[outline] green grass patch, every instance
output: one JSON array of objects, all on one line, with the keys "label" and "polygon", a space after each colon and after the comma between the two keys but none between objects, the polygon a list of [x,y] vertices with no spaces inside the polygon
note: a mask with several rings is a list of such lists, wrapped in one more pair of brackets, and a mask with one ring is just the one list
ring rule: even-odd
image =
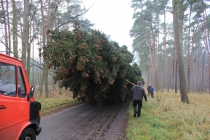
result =
[{"label": "green grass patch", "polygon": [[209,103],[210,95],[208,94],[190,94],[188,95],[191,102],[190,104],[181,103],[179,94],[171,93],[160,93],[158,98],[149,98],[147,102],[143,101],[142,114],[140,118],[139,117],[133,118],[133,111],[132,102],[129,106],[129,112],[128,125],[126,131],[126,139],[131,140],[190,140],[209,140],[210,138],[210,101]]},{"label": "green grass patch", "polygon": [[74,105],[74,104],[78,103],[78,101],[68,97],[62,97],[56,98],[57,97],[53,98],[36,98],[35,100],[39,102],[40,102],[42,107],[41,108],[42,115],[45,115],[59,110],[68,106]]}]

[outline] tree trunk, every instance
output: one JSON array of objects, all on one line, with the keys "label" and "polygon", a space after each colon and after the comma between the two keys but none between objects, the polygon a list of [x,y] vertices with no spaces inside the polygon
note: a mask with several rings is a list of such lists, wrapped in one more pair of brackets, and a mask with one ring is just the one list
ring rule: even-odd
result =
[{"label": "tree trunk", "polygon": [[164,13],[164,50],[163,48],[164,52],[164,80],[165,78],[164,85],[167,87],[165,87],[169,93],[169,87],[168,74],[169,70],[168,72],[168,58],[166,48],[166,21],[165,10]]},{"label": "tree trunk", "polygon": [[17,22],[16,11],[16,7],[15,0],[12,0],[12,4],[13,14],[13,18],[12,23],[13,27],[12,31],[13,41],[13,49],[14,57],[18,59],[18,53],[17,38]]},{"label": "tree trunk", "polygon": [[22,61],[25,67],[26,68],[27,68],[26,59],[26,53],[29,43],[28,45],[29,33],[29,28],[28,13],[28,0],[24,0],[24,19],[23,28],[22,43]]},{"label": "tree trunk", "polygon": [[148,81],[147,79],[147,85],[151,84],[150,83],[150,70],[148,68],[147,73],[147,77]]},{"label": "tree trunk", "polygon": [[204,74],[205,60],[205,55],[206,51],[204,51],[203,61],[202,66],[202,76],[201,80],[202,78],[201,83],[201,90],[203,93],[204,89]]},{"label": "tree trunk", "polygon": [[28,41],[27,54],[27,73],[29,80],[30,78],[30,65],[31,51],[31,47],[29,42]]},{"label": "tree trunk", "polygon": [[[210,54],[208,54],[208,59],[209,71],[209,77],[208,75],[209,82],[210,80]],[[209,86],[210,89],[210,83],[210,81],[208,87]],[[209,94],[210,94],[210,90],[209,90]]]},{"label": "tree trunk", "polygon": [[[58,7],[56,5],[54,16],[53,14],[53,18],[54,28],[58,27],[57,26],[57,19],[58,15],[57,17],[57,11]],[[57,0],[54,0],[55,5],[57,2]]]},{"label": "tree trunk", "polygon": [[[42,96],[42,91],[44,83],[45,81],[45,93],[47,98],[49,93],[48,84],[48,69],[44,60],[43,61],[43,72],[41,80],[42,80],[41,83],[40,89],[40,93]],[[44,11],[43,2],[44,1],[40,0],[41,7],[42,23],[42,35],[43,51],[44,51],[46,45],[45,44],[46,40],[45,33],[46,29],[45,24],[46,26],[45,22]],[[50,1],[48,0],[48,13],[49,15],[49,10],[50,6],[49,5]],[[47,16],[49,16],[48,14]]]},{"label": "tree trunk", "polygon": [[[48,81],[48,77],[49,73],[48,75],[48,69],[46,65],[45,68],[46,66],[45,71],[46,71],[45,74],[45,89],[46,97],[49,97],[49,90]],[[50,0],[48,0],[48,4],[47,17],[47,25],[46,30],[49,30],[50,28]],[[48,42],[48,37],[47,40]],[[45,61],[44,62],[45,64]]]},{"label": "tree trunk", "polygon": [[194,78],[195,72],[195,64],[196,63],[192,62],[192,71],[193,69],[192,73],[193,77],[192,75],[192,90],[195,91],[195,76]]},{"label": "tree trunk", "polygon": [[150,27],[152,34],[151,33],[152,37],[152,42],[151,47],[152,45],[152,52],[151,50],[152,54],[152,56],[151,56],[152,58],[153,72],[154,79],[155,83],[156,91],[157,93],[159,88],[158,85],[158,77],[157,73],[156,60],[155,62],[156,58],[156,43],[155,45],[156,40],[155,33],[154,32],[152,22],[150,26]]},{"label": "tree trunk", "polygon": [[197,68],[196,79],[196,87],[198,88],[196,88],[199,93],[200,93],[200,86],[199,82],[200,84],[200,80],[199,76],[200,78],[199,72],[200,74],[199,68],[200,70],[200,48],[198,45],[198,56],[197,61],[198,59],[197,63],[197,67],[196,70]]},{"label": "tree trunk", "polygon": [[[42,44],[43,44],[42,46],[44,49],[45,45],[45,26],[44,11],[43,2],[44,1],[40,0],[41,8],[42,23]],[[40,84],[40,96],[42,96],[44,82],[45,78],[44,80],[45,76],[46,68],[45,64],[43,64],[43,71]],[[41,60],[41,55],[40,58]]]},{"label": "tree trunk", "polygon": [[174,50],[173,48],[173,66],[172,79],[172,90],[175,89],[175,78],[176,64],[176,55],[175,48],[173,45]]},{"label": "tree trunk", "polygon": [[[40,78],[39,87],[39,94],[40,92],[39,97],[39,98],[42,97],[43,84],[42,86],[43,82],[42,84],[42,75],[43,69],[40,68],[39,71],[39,77],[40,75],[39,80]],[[42,64],[42,59],[39,51],[39,61],[40,67]],[[40,33],[39,38],[39,42],[41,42],[42,42],[42,36]],[[41,49],[41,43],[40,44],[39,49]]]},{"label": "tree trunk", "polygon": [[148,45],[149,49],[148,47],[150,55],[150,65],[151,63],[150,72],[150,77],[151,81],[150,79],[150,84],[152,84],[154,80],[154,71],[153,73],[154,69],[153,60],[154,62],[153,58],[153,54],[151,45],[149,40],[146,35],[145,33],[145,35],[146,41]]},{"label": "tree trunk", "polygon": [[5,37],[4,35],[5,42],[6,54],[9,55],[8,41],[8,36],[7,27],[7,23],[8,25],[6,18],[6,12],[4,8],[4,4],[3,0],[1,0],[2,12],[3,13],[4,25]]},{"label": "tree trunk", "polygon": [[191,13],[192,5],[190,5],[190,12],[189,17],[189,21],[188,25],[189,23],[188,32],[188,63],[187,67],[188,65],[187,70],[187,90],[189,94],[190,90],[190,66],[191,62],[190,64],[191,60],[191,56],[190,49],[191,51],[190,47],[190,43],[191,45],[190,40],[190,35],[191,25],[190,27],[191,21]]},{"label": "tree trunk", "polygon": [[[209,32],[210,32],[207,26],[208,24],[208,20],[207,16],[208,18],[207,13],[205,8],[204,10],[204,4],[202,4],[202,8],[204,16],[205,16],[204,25],[204,30],[205,28],[204,33],[205,34],[204,37],[205,35],[204,41],[206,45],[205,44],[206,48],[207,52],[208,50],[208,62],[209,70],[209,74],[208,78],[209,76],[209,80],[208,83],[209,81],[208,87],[209,85],[209,95],[210,93],[210,49],[209,51],[210,45],[210,36]],[[202,3],[204,3],[203,0],[202,1]]]},{"label": "tree trunk", "polygon": [[175,59],[175,92],[176,94],[178,89],[177,88],[178,74],[178,67],[177,56]]},{"label": "tree trunk", "polygon": [[[34,65],[34,60],[35,62],[34,55],[34,48],[35,44],[34,46],[35,43],[33,39],[32,46],[32,52],[33,64]],[[32,68],[32,85],[35,85],[34,74],[35,76],[34,67],[34,66]],[[33,35],[35,31],[35,28],[34,21],[32,26],[33,28]]]},{"label": "tree trunk", "polygon": [[6,0],[6,9],[7,17],[7,21],[8,25],[7,23],[8,29],[8,55],[10,55],[11,51],[11,39],[10,26],[10,22],[9,13],[8,8],[9,10],[8,5],[9,7],[8,0]]},{"label": "tree trunk", "polygon": [[180,86],[181,102],[185,103],[189,103],[189,101],[186,88],[186,81],[184,68],[184,64],[183,59],[182,50],[180,42],[180,37],[178,23],[177,2],[176,0],[173,0],[173,19],[174,33],[174,37],[176,50],[177,52],[179,73]]}]

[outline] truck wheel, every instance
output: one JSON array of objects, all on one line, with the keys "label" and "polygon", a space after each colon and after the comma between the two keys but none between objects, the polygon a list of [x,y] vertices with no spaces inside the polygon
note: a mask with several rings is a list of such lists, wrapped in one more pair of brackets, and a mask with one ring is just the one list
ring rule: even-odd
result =
[{"label": "truck wheel", "polygon": [[33,128],[28,128],[24,130],[19,139],[20,140],[36,140],[36,136],[35,132]]}]

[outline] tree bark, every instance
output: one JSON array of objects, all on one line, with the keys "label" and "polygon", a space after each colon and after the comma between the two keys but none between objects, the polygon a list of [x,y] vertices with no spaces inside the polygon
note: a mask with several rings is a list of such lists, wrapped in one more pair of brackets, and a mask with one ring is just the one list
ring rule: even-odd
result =
[{"label": "tree bark", "polygon": [[[22,43],[22,61],[26,69],[27,67],[26,59],[26,55],[27,51],[26,53],[28,46],[29,48],[28,44],[29,45],[28,41],[29,37],[29,28],[28,13],[28,0],[24,0],[24,19],[23,28]],[[27,73],[28,75],[28,72]]]},{"label": "tree bark", "polygon": [[168,76],[168,71],[169,73],[168,68],[168,58],[166,48],[166,21],[165,10],[164,13],[164,77],[165,75],[164,80],[165,78],[164,85],[167,87],[165,87],[169,93],[169,82],[168,79],[169,81]]},{"label": "tree bark", "polygon": [[18,53],[17,38],[17,22],[16,11],[16,7],[15,0],[12,0],[12,4],[13,14],[12,26],[13,26],[12,30],[13,44],[13,49],[14,57],[18,59]]},{"label": "tree bark", "polygon": [[[45,93],[47,98],[49,94],[48,81],[48,69],[44,60],[43,61],[43,72],[41,80],[40,91],[40,95],[42,95],[43,84],[45,83]],[[44,1],[40,0],[41,7],[42,23],[42,35],[43,51],[44,51],[46,45],[45,41],[46,43],[46,38],[45,34],[46,28],[45,24],[46,25],[45,21],[44,12],[43,2]],[[47,17],[50,18],[48,17],[50,12],[49,13],[50,8],[49,10],[50,6],[50,0],[48,0],[48,9],[47,13],[48,13]],[[47,25],[49,24],[48,22]]]},{"label": "tree bark", "polygon": [[[43,2],[44,1],[40,0],[41,8],[42,23],[42,45],[43,43],[42,48],[46,47],[45,46],[45,26],[44,11]],[[45,78],[44,80],[46,69],[45,62],[43,65],[43,71],[40,84],[40,98],[42,95],[44,82]],[[40,58],[41,60],[41,55]]]},{"label": "tree bark", "polygon": [[190,67],[191,62],[190,64],[191,60],[191,56],[190,49],[191,51],[190,47],[191,49],[190,44],[191,44],[190,41],[190,35],[191,25],[190,27],[191,21],[191,13],[192,5],[190,5],[190,12],[189,17],[189,21],[188,25],[189,23],[188,32],[188,63],[187,67],[188,65],[187,70],[187,90],[189,94],[190,90],[190,69],[191,65]]},{"label": "tree bark", "polygon": [[152,44],[151,42],[152,49],[151,53],[152,51],[152,57],[151,55],[152,58],[153,72],[154,79],[155,83],[156,91],[158,92],[159,89],[158,84],[158,78],[157,73],[156,60],[155,62],[156,58],[156,50],[155,45],[156,47],[155,40],[156,40],[155,33],[154,32],[152,23],[151,22],[150,27],[152,34],[151,33],[152,37]]},{"label": "tree bark", "polygon": [[202,66],[202,76],[201,80],[202,78],[201,83],[201,89],[203,93],[204,90],[204,74],[205,60],[205,55],[206,51],[204,51],[203,61]]},{"label": "tree bark", "polygon": [[[210,80],[210,54],[208,54],[208,59],[209,71],[209,77],[208,75],[209,82]],[[210,89],[210,82],[209,83],[209,87]],[[210,90],[209,89],[209,94],[210,94]]]},{"label": "tree bark", "polygon": [[9,55],[8,41],[8,36],[7,27],[7,23],[8,25],[6,18],[6,12],[4,7],[4,3],[3,0],[1,0],[2,12],[3,13],[4,25],[5,36],[4,37],[5,41],[4,45],[5,43],[5,49],[6,47],[5,51],[6,49],[6,54]]},{"label": "tree bark", "polygon": [[175,0],[173,0],[173,20],[174,32],[174,36],[176,51],[177,52],[179,73],[180,86],[181,102],[185,103],[189,103],[189,101],[186,88],[186,80],[185,76],[184,65],[182,51],[180,39],[179,29],[178,25],[180,24],[178,24],[179,18],[178,20],[177,5],[177,1]]},{"label": "tree bark", "polygon": [[[48,81],[48,77],[49,73],[48,75],[48,69],[46,65],[45,68],[46,66],[45,71],[46,71],[45,74],[45,89],[46,97],[49,97],[49,92]],[[50,28],[50,0],[48,0],[48,4],[47,17],[47,25],[46,30],[49,30]],[[48,42],[48,37],[47,40]],[[45,64],[45,61],[44,62]]]},{"label": "tree bark", "polygon": [[173,66],[172,79],[172,90],[175,89],[175,79],[176,65],[176,56],[175,47],[174,46],[176,45],[173,46],[174,50],[173,48]]},{"label": "tree bark", "polygon": [[[30,59],[31,59],[31,47],[29,42],[27,42],[28,43],[28,47],[27,47],[27,74],[29,79],[30,79]],[[29,36],[28,36],[29,37]],[[29,38],[28,39],[29,39]]]},{"label": "tree bark", "polygon": [[178,74],[178,67],[177,56],[175,59],[175,93],[177,93],[178,89],[177,88]]},{"label": "tree bark", "polygon": [[[34,66],[32,68],[32,85],[35,85],[34,74],[35,76],[34,67]],[[33,39],[32,46],[32,52],[33,64],[34,64],[34,49],[35,43]],[[32,27],[33,28],[33,32],[32,32],[34,35],[35,28],[34,21]]]},{"label": "tree bark", "polygon": [[198,52],[197,61],[198,59],[197,63],[197,67],[196,70],[197,68],[196,79],[196,88],[199,93],[200,93],[200,83],[199,85],[200,81],[200,77],[199,79],[200,75],[199,76],[200,71],[200,48],[198,45]]},{"label": "tree bark", "polygon": [[6,7],[7,19],[8,33],[8,55],[10,55],[11,51],[11,37],[10,28],[11,30],[10,23],[9,13],[8,8],[9,10],[8,6],[9,8],[8,0],[6,0]]},{"label": "tree bark", "polygon": [[[204,37],[205,35],[204,40],[206,48],[206,49],[208,52],[208,59],[209,73],[209,74],[208,78],[209,76],[208,81],[209,79],[208,83],[209,81],[208,87],[209,85],[209,95],[210,93],[210,49],[209,51],[210,45],[210,36],[209,32],[210,32],[208,28],[207,27],[208,21],[206,9],[203,8],[204,4],[202,4],[202,8],[205,19],[204,22],[204,35],[205,33]],[[202,1],[202,3],[204,3],[203,0]]]}]

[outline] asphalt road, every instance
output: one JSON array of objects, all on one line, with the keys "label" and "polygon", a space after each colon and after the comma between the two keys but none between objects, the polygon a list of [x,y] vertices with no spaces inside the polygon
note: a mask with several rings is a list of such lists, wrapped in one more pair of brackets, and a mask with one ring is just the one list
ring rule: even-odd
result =
[{"label": "asphalt road", "polygon": [[38,137],[37,135],[37,140],[119,140],[125,138],[125,130],[126,128],[128,103],[123,103],[104,105],[100,107],[88,104],[89,103],[84,103],[66,109],[60,112],[55,113],[41,118],[41,122],[40,126],[42,127],[42,131]]}]

